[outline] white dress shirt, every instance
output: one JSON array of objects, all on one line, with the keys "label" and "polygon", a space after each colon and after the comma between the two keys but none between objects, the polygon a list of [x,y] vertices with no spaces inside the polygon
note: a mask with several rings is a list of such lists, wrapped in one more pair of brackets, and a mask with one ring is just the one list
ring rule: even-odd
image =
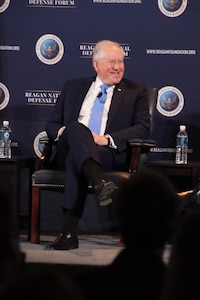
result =
[{"label": "white dress shirt", "polygon": [[[88,125],[92,108],[95,100],[97,96],[101,91],[101,90],[100,86],[103,84],[97,76],[95,83],[94,81],[87,93],[82,105],[79,116],[78,121],[88,127]],[[107,89],[107,96],[106,101],[104,105],[102,120],[100,132],[100,135],[104,135],[110,106],[113,93],[114,89],[115,86],[112,86]]]},{"label": "white dress shirt", "polygon": [[[95,81],[92,83],[86,95],[84,100],[79,114],[78,121],[88,127],[88,125],[93,105],[97,96],[101,91],[101,90],[100,86],[103,84],[101,80],[97,77]],[[107,121],[108,117],[109,110],[114,89],[115,86],[110,86],[107,90],[107,96],[106,101],[104,105],[102,120],[100,132],[100,135],[104,135]],[[117,147],[114,142],[113,138],[108,134],[106,134],[106,138],[110,139],[109,140],[109,147],[116,149]],[[66,127],[67,126],[64,126],[59,129],[58,134],[56,140],[58,140],[60,135],[61,135]]]}]

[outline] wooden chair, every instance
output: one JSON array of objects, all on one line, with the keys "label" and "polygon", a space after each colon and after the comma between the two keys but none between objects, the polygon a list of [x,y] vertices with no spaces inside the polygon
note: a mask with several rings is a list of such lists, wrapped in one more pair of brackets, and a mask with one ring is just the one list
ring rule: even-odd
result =
[{"label": "wooden chair", "polygon": [[[41,143],[44,143],[44,149],[39,162],[38,169],[32,175],[32,191],[31,216],[31,243],[40,243],[40,205],[41,199],[40,195],[41,190],[50,190],[55,191],[64,192],[64,171],[49,168],[48,159],[51,152],[53,146],[50,141],[47,137],[40,140]],[[122,181],[126,180],[136,172],[141,164],[141,157],[144,162],[144,156],[146,160],[147,159],[150,149],[151,148],[156,146],[156,142],[154,140],[130,139],[128,142],[130,149],[130,158],[129,169],[122,171],[105,172],[102,175],[105,180],[109,180],[114,182],[117,188]],[[148,88],[149,109],[151,117],[151,130],[152,132],[154,115],[156,108],[157,96],[158,92],[157,88]],[[92,193],[92,188],[90,184],[88,187],[88,193]]]}]

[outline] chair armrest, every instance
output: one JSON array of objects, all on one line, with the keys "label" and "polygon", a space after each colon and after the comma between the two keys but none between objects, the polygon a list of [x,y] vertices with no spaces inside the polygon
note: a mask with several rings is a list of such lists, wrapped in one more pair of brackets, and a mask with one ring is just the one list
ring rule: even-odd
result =
[{"label": "chair armrest", "polygon": [[38,169],[41,169],[48,168],[50,164],[50,157],[52,149],[53,143],[51,139],[49,137],[45,136],[46,137],[42,137],[39,139],[39,143],[43,144],[44,146],[41,157],[40,157],[38,165]]},{"label": "chair armrest", "polygon": [[[128,143],[131,149],[131,157],[129,167],[129,172],[132,173],[136,172],[138,167],[140,156],[142,153],[146,153],[150,151],[150,148],[156,147],[157,144],[155,140],[147,139],[143,139],[133,138],[128,141]],[[47,168],[50,166],[50,157],[52,149],[52,147],[55,143],[48,137],[46,136],[39,139],[39,142],[44,145],[43,151],[38,164],[38,169],[42,169]]]},{"label": "chair armrest", "polygon": [[144,153],[149,153],[151,148],[155,147],[157,146],[157,142],[155,140],[147,139],[143,139],[133,138],[128,141],[128,144],[131,149],[131,154],[129,166],[129,172],[132,174],[136,172],[138,168],[140,160],[140,155]]},{"label": "chair armrest", "polygon": [[157,146],[157,142],[154,140],[148,139],[144,139],[132,138],[134,139],[130,139],[128,142],[131,147],[135,147],[134,146],[136,147],[149,148],[149,149]]}]

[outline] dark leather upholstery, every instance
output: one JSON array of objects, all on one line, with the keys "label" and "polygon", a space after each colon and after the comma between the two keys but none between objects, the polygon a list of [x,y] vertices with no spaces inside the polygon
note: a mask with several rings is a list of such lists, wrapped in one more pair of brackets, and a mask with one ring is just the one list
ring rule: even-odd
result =
[{"label": "dark leather upholstery", "polygon": [[[63,192],[64,190],[64,171],[57,170],[48,168],[48,158],[51,151],[52,146],[50,143],[48,138],[45,138],[40,141],[44,143],[44,148],[43,153],[40,159],[39,166],[39,170],[35,171],[32,175],[32,194],[31,217],[31,243],[40,243],[40,190],[42,189]],[[148,155],[150,148],[155,147],[157,143],[153,140],[132,139],[128,141],[130,148],[130,159],[129,170],[108,172],[103,173],[103,178],[106,180],[110,180],[114,182],[117,187],[122,181],[126,180],[136,172],[138,168],[140,162],[141,154]],[[152,123],[151,132],[153,128],[153,121],[155,110],[157,98],[157,88],[149,88],[148,90],[149,108],[151,116]],[[88,192],[91,193],[92,192],[91,185],[88,185]]]},{"label": "dark leather upholstery", "polygon": [[[58,190],[59,188],[62,192],[64,189],[64,171],[52,169],[43,169],[36,171],[32,176],[32,186],[36,186],[41,188],[42,189],[48,189],[46,190],[53,189]],[[130,173],[121,171],[114,171],[112,172],[108,172],[102,173],[102,177],[106,180],[110,180],[115,182],[116,186],[120,186],[118,185],[123,181],[128,179],[131,175]],[[89,185],[88,188],[89,190],[93,187]]]}]

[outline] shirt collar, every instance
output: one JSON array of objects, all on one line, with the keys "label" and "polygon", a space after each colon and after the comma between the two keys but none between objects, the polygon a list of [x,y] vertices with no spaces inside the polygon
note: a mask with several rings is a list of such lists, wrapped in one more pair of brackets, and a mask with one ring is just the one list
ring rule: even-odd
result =
[{"label": "shirt collar", "polygon": [[[100,87],[103,83],[99,78],[97,75],[95,82],[94,83],[95,89],[100,89]],[[112,87],[113,91],[115,87],[115,85],[112,86],[111,85],[108,89],[109,91],[110,87]]]}]

